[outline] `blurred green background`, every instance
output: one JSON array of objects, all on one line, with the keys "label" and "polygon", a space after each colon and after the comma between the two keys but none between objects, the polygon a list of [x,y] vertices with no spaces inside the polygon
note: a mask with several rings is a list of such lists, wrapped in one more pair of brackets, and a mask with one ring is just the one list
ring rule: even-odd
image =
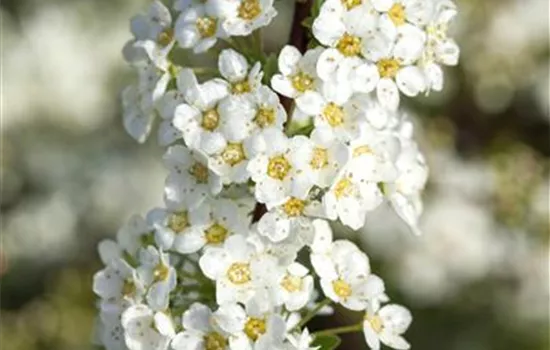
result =
[{"label": "blurred green background", "polygon": [[[416,349],[475,350],[548,350],[549,170],[549,12],[547,0],[456,0],[461,12],[454,29],[462,50],[460,66],[446,70],[446,87],[443,92],[406,102],[417,126],[417,137],[430,163],[431,177],[425,196],[425,214],[422,221],[423,237],[414,238],[386,207],[371,215],[364,232],[340,232],[361,243],[373,261],[374,269],[386,279],[390,295],[397,302],[410,306],[416,318],[406,336]],[[94,247],[101,238],[113,236],[120,225],[133,213],[141,213],[162,202],[162,189],[165,173],[160,163],[161,149],[152,141],[138,146],[122,130],[118,91],[134,78],[119,52],[129,36],[128,18],[145,7],[147,0],[6,0],[1,3],[2,29],[2,164],[0,279],[1,287],[0,348],[8,350],[64,349],[92,349],[95,300],[91,290],[92,274],[101,267]],[[269,37],[269,47],[275,51],[285,42],[292,13],[292,0],[276,2],[281,14],[274,24],[280,37]],[[364,349],[361,334],[347,337],[341,349]],[[347,323],[356,315],[340,313],[330,322]],[[313,328],[323,326],[324,319],[313,324]]]}]

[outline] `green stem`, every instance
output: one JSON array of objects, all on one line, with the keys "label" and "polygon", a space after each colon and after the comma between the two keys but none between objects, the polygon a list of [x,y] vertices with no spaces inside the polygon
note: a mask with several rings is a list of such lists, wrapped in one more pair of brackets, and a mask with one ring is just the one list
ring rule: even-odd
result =
[{"label": "green stem", "polygon": [[327,298],[319,303],[316,307],[308,312],[300,321],[294,328],[294,330],[298,330],[300,329],[308,323],[311,319],[317,315],[317,314],[323,307],[327,306],[332,303],[332,300],[331,300]]},{"label": "green stem", "polygon": [[316,337],[323,336],[342,334],[348,333],[359,332],[363,330],[363,325],[364,324],[360,323],[359,324],[348,326],[340,327],[329,329],[324,330],[312,333],[312,336]]}]

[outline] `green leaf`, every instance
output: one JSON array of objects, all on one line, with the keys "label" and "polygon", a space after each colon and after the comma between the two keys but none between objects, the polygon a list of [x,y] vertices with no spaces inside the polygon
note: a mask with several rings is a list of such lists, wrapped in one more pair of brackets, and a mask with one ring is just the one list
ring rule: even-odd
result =
[{"label": "green leaf", "polygon": [[278,69],[278,60],[276,55],[274,54],[270,54],[266,59],[264,64],[263,67],[264,76],[263,77],[263,83],[269,85],[271,80],[272,76],[277,73]]},{"label": "green leaf", "polygon": [[341,342],[341,338],[336,335],[328,335],[324,336],[316,336],[312,345],[313,347],[318,346],[320,346],[320,350],[333,350],[337,348],[340,344]]}]

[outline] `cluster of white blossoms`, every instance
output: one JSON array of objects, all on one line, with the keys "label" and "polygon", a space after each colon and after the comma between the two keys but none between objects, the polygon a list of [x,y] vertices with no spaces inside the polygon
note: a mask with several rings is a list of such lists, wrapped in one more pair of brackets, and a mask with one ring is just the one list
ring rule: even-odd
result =
[{"label": "cluster of white blossoms", "polygon": [[[402,336],[413,318],[407,308],[389,303],[383,280],[371,272],[369,258],[352,241],[334,240],[329,221],[338,221],[354,230],[363,227],[369,213],[387,201],[416,234],[422,208],[421,195],[429,171],[413,137],[413,124],[398,110],[399,90],[409,96],[442,87],[441,64],[456,64],[458,48],[447,36],[447,26],[456,11],[452,2],[444,0],[326,0],[313,24],[313,34],[322,45],[302,53],[293,46],[284,46],[278,57],[278,74],[264,78],[265,63],[239,51],[232,36],[243,36],[258,45],[257,29],[269,24],[276,14],[272,0],[178,0],[172,10],[155,0],[146,15],[138,15],[130,22],[134,38],[123,48],[125,59],[138,70],[139,82],[123,91],[124,127],[139,142],[146,141],[159,115],[158,143],[166,149],[163,161],[168,171],[164,191],[165,206],[131,218],[114,239],[101,242],[98,249],[105,268],[94,276],[93,290],[100,298],[99,339],[107,349],[152,350],[283,350],[334,349],[338,344],[337,333],[363,330],[368,347],[378,350],[381,343],[399,350],[410,348]],[[310,333],[306,324],[314,316],[331,312],[333,304],[364,314],[363,322],[347,327]],[[178,63],[176,51],[190,48],[189,53],[216,52],[218,66],[213,77],[201,78],[201,70]],[[280,96],[287,97],[293,106],[284,108]],[[231,47],[218,49],[217,38]]]}]

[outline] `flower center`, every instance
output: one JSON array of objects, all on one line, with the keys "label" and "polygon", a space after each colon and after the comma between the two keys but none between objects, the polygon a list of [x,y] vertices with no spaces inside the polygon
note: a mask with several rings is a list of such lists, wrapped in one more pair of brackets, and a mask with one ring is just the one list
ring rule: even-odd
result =
[{"label": "flower center", "polygon": [[227,271],[227,277],[233,284],[240,285],[247,283],[251,280],[251,274],[250,267],[248,263],[233,263]]},{"label": "flower center", "polygon": [[369,322],[372,329],[377,333],[381,333],[381,332],[383,329],[383,322],[381,318],[377,315],[372,316],[366,315],[365,318],[365,320]]},{"label": "flower center", "polygon": [[205,350],[223,350],[227,348],[228,342],[222,335],[216,332],[209,332],[204,338],[204,342]]},{"label": "flower center", "polygon": [[334,192],[337,199],[339,199],[344,196],[349,196],[351,193],[352,186],[353,184],[351,180],[347,177],[345,177],[338,181],[334,188]]},{"label": "flower center", "polygon": [[167,29],[163,31],[158,35],[157,39],[157,43],[163,47],[165,47],[169,45],[173,40],[174,36],[174,32],[172,28],[167,28]]},{"label": "flower center", "polygon": [[362,1],[363,0],[341,0],[341,2],[346,9],[349,10],[353,9],[353,8],[358,6],[361,5]]},{"label": "flower center", "polygon": [[231,166],[235,165],[246,159],[242,143],[228,143],[228,144],[221,154],[221,156],[225,163]]},{"label": "flower center", "polygon": [[262,335],[266,333],[266,321],[263,319],[251,317],[249,317],[245,325],[244,330],[245,334],[253,341],[255,341]]},{"label": "flower center", "polygon": [[208,172],[208,168],[204,165],[200,163],[196,162],[195,162],[193,166],[190,168],[189,173],[193,176],[194,176],[197,182],[198,183],[202,184],[206,184],[208,181],[209,176]]},{"label": "flower center", "polygon": [[232,84],[232,93],[235,94],[242,94],[247,93],[251,91],[251,88],[249,83],[246,79]]},{"label": "flower center", "polygon": [[343,124],[344,120],[344,115],[345,115],[344,111],[342,107],[337,105],[332,102],[331,102],[324,108],[323,113],[325,119],[326,119],[330,126],[335,127],[339,126],[339,125]]},{"label": "flower center", "polygon": [[377,62],[377,66],[379,73],[382,78],[394,78],[399,70],[401,65],[400,64],[396,59],[381,59],[381,60]]},{"label": "flower center", "polygon": [[300,72],[290,77],[292,85],[296,90],[303,93],[304,92],[313,88],[314,79],[312,77],[305,73],[300,71]]},{"label": "flower center", "polygon": [[240,5],[238,9],[238,17],[239,17],[245,20],[253,20],[261,14],[261,8],[260,4],[258,0],[243,0]]},{"label": "flower center", "polygon": [[187,211],[181,211],[183,212],[175,213],[169,217],[168,227],[173,231],[177,233],[179,233],[186,229],[189,225],[188,215]]},{"label": "flower center", "polygon": [[359,37],[355,36],[345,33],[340,39],[336,45],[336,48],[345,56],[358,56],[361,51],[361,40]]},{"label": "flower center", "polygon": [[291,293],[297,292],[301,290],[303,282],[301,277],[290,275],[286,275],[283,279],[281,283],[281,286],[286,290]]},{"label": "flower center", "polygon": [[215,108],[204,112],[202,116],[201,125],[204,129],[211,131],[213,131],[218,126],[220,117],[219,114]]},{"label": "flower center", "polygon": [[352,290],[350,285],[346,282],[343,280],[339,279],[332,282],[332,286],[335,293],[338,297],[345,299],[351,296],[352,294]]},{"label": "flower center", "polygon": [[303,214],[305,206],[305,201],[295,198],[291,198],[285,203],[283,207],[284,211],[288,216],[293,217],[301,216]]},{"label": "flower center", "polygon": [[398,3],[395,3],[390,9],[388,12],[389,17],[396,26],[400,26],[404,24],[406,20],[406,18],[405,9],[403,5]]},{"label": "flower center", "polygon": [[161,261],[160,263],[156,265],[155,269],[153,271],[154,280],[158,282],[159,281],[164,281],[168,278],[169,274],[169,267],[164,264]]},{"label": "flower center", "polygon": [[260,128],[265,128],[271,125],[275,122],[275,111],[273,108],[269,108],[261,107],[256,114],[254,121]]},{"label": "flower center", "polygon": [[369,146],[365,145],[357,147],[353,150],[353,157],[358,157],[362,155],[369,154],[373,154],[372,150]]},{"label": "flower center", "polygon": [[136,285],[135,284],[132,279],[128,279],[123,282],[122,291],[123,296],[128,297],[130,297],[134,295],[137,289]]},{"label": "flower center", "polygon": [[280,155],[270,159],[268,165],[267,174],[271,177],[279,180],[283,180],[289,172],[291,168],[291,166],[289,162],[284,156]]},{"label": "flower center", "polygon": [[205,237],[207,242],[211,244],[219,244],[225,241],[226,238],[228,234],[228,230],[223,226],[217,223],[216,223],[211,226],[205,231]]},{"label": "flower center", "polygon": [[328,164],[328,152],[327,150],[323,148],[315,147],[313,150],[312,158],[311,159],[310,164],[312,168],[317,170],[326,167]]},{"label": "flower center", "polygon": [[196,27],[199,33],[202,38],[208,38],[214,36],[216,32],[216,27],[217,23],[216,19],[209,17],[201,17],[197,19],[196,23]]}]

